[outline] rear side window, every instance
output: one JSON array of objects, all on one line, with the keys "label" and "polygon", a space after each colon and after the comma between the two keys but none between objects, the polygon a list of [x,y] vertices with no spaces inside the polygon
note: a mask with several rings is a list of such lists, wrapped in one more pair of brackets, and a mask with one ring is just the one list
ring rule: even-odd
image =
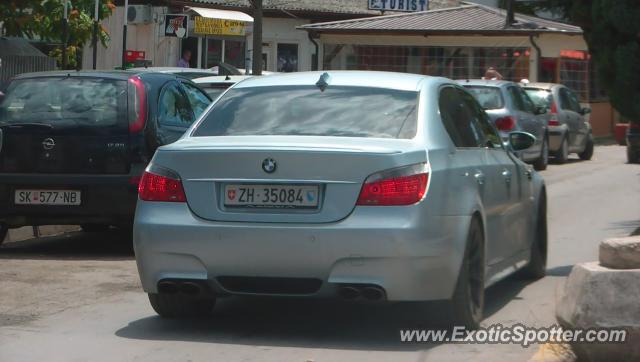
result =
[{"label": "rear side window", "polygon": [[71,77],[59,78],[41,78],[14,80],[7,89],[4,101],[0,105],[0,124],[31,123],[47,123],[57,128],[74,127],[96,128],[111,127],[128,128],[128,121],[126,116],[127,96],[127,82],[123,80]]},{"label": "rear side window", "polygon": [[187,83],[183,83],[184,88],[188,98],[190,102],[196,118],[200,116],[209,105],[211,101],[201,90],[196,87],[192,85]]},{"label": "rear side window", "polygon": [[317,86],[275,86],[266,87],[234,88],[228,91],[213,107],[204,120],[194,131],[193,136],[256,135],[294,135],[331,136],[410,139],[416,135],[418,92],[378,88],[343,86],[329,86],[323,92]]},{"label": "rear side window", "polygon": [[479,86],[465,86],[466,89],[471,93],[481,106],[483,108],[488,110],[495,109],[500,109],[504,107],[504,101],[501,90],[497,87]]},{"label": "rear side window", "polygon": [[537,107],[542,107],[550,109],[552,105],[553,101],[553,97],[551,91],[543,89],[531,88],[526,88],[525,91],[530,98]]},{"label": "rear side window", "polygon": [[163,126],[187,128],[192,124],[195,118],[191,108],[189,100],[185,94],[180,89],[178,83],[174,82],[170,82],[161,92],[159,103],[158,122],[161,127]]},{"label": "rear side window", "polygon": [[441,118],[446,130],[456,147],[463,148],[472,148],[483,147],[485,138],[482,128],[477,118],[479,116],[471,99],[467,100],[462,98],[467,94],[453,87],[446,87],[440,92],[439,106]]}]

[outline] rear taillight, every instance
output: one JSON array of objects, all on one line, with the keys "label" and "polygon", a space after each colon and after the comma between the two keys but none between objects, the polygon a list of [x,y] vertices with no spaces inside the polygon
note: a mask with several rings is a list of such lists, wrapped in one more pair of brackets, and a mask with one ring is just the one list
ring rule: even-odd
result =
[{"label": "rear taillight", "polygon": [[507,116],[496,119],[495,124],[495,125],[498,130],[507,132],[513,130],[515,127],[516,123],[516,119],[512,116]]},{"label": "rear taillight", "polygon": [[428,181],[428,165],[424,164],[419,164],[382,172],[369,176],[363,185],[357,201],[357,205],[364,206],[392,206],[411,205],[420,202],[424,197],[426,193]]},{"label": "rear taillight", "polygon": [[129,129],[132,134],[143,130],[145,126],[147,109],[145,87],[142,81],[139,77],[131,77],[128,81],[128,108],[129,112],[128,116],[129,120]]},{"label": "rear taillight", "polygon": [[138,194],[140,199],[146,201],[179,202],[186,202],[186,198],[181,180],[176,176],[162,175],[147,171],[145,171],[140,181],[138,188]]},{"label": "rear taillight", "polygon": [[548,123],[549,126],[558,126],[561,124],[560,123],[557,118],[558,110],[557,111],[557,106],[555,102],[552,102],[551,105],[550,112],[549,112],[551,116]]}]

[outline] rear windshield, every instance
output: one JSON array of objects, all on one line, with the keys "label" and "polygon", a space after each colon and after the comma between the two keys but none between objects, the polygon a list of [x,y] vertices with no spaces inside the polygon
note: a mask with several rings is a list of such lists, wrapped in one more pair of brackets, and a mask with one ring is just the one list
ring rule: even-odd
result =
[{"label": "rear windshield", "polygon": [[548,90],[535,88],[525,88],[525,91],[537,107],[551,108],[551,106],[553,99],[552,93]]},{"label": "rear windshield", "polygon": [[127,124],[126,111],[126,81],[91,78],[65,78],[40,78],[17,80],[13,81],[8,87],[4,101],[0,105],[0,124],[39,123],[45,123],[57,127],[73,126],[94,127],[109,127]]},{"label": "rear windshield", "polygon": [[478,86],[464,86],[470,92],[483,108],[488,110],[495,109],[500,109],[504,107],[504,102],[501,91],[498,87]]},{"label": "rear windshield", "polygon": [[410,139],[416,135],[416,110],[418,98],[418,92],[378,88],[343,86],[327,87],[323,92],[317,86],[274,86],[268,87],[235,88],[230,90],[216,103],[203,121],[195,130],[193,136],[256,135],[299,135]]}]

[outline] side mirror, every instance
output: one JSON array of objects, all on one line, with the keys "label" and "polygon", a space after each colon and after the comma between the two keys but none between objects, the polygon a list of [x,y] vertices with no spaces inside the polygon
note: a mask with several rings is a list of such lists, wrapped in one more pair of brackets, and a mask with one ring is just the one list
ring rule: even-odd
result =
[{"label": "side mirror", "polygon": [[591,108],[582,108],[580,113],[583,115],[590,114],[592,112]]},{"label": "side mirror", "polygon": [[511,132],[509,135],[509,144],[513,151],[520,151],[525,150],[533,146],[536,141],[536,137],[529,133],[523,132]]}]

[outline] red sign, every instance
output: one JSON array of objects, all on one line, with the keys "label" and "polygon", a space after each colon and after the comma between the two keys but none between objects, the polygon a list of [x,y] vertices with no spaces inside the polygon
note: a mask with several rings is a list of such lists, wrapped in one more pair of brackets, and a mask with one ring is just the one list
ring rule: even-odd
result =
[{"label": "red sign", "polygon": [[586,60],[590,59],[590,54],[587,54],[589,53],[585,51],[571,50],[561,50],[560,53],[560,57],[563,58],[573,59],[580,60]]},{"label": "red sign", "polygon": [[138,60],[145,60],[146,51],[143,51],[127,50],[126,53],[126,57],[125,55],[126,62],[134,62]]}]

